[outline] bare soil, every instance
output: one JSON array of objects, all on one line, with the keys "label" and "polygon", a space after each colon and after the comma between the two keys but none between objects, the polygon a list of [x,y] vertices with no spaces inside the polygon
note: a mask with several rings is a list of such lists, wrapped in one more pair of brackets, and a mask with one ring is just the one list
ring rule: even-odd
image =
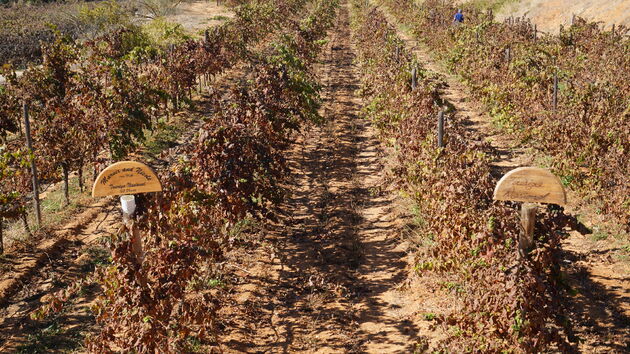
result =
[{"label": "bare soil", "polygon": [[198,32],[220,24],[229,19],[233,18],[234,14],[230,8],[224,5],[225,1],[205,0],[200,1],[184,2],[180,3],[175,10],[174,14],[168,16],[167,20],[181,24],[184,29],[193,34],[199,34]]}]

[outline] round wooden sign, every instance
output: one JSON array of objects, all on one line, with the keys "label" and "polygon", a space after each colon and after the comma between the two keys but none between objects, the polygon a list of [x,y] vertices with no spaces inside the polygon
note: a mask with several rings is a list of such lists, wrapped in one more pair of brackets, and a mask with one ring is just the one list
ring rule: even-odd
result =
[{"label": "round wooden sign", "polygon": [[154,171],[148,166],[142,163],[133,161],[123,161],[112,164],[100,173],[93,186],[92,193],[93,198],[94,197],[133,194],[162,191],[162,186],[160,181]]},{"label": "round wooden sign", "polygon": [[546,169],[531,167],[522,167],[513,170],[504,175],[497,184],[494,191],[493,199],[507,201],[515,201],[539,203],[546,203],[562,205],[566,205],[566,194],[563,186],[559,178]]}]

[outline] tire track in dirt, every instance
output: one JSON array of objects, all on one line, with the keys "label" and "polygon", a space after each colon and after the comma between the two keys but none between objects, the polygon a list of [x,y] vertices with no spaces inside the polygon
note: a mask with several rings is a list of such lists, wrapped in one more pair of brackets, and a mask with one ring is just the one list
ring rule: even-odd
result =
[{"label": "tire track in dirt", "polygon": [[369,121],[359,117],[361,102],[356,93],[360,86],[351,39],[347,4],[343,4],[322,61],[317,70],[324,82],[322,115],[328,120],[323,126],[310,128],[288,156],[293,179],[287,189],[291,193],[280,207],[278,221],[262,231],[263,246],[246,255],[242,249],[230,256],[231,261],[238,262],[237,283],[232,290],[233,305],[221,311],[222,343],[227,352],[368,352],[372,353],[413,352],[420,338],[420,332],[430,326],[425,322],[420,324],[416,315],[421,309],[423,300],[399,289],[408,274],[406,245],[398,237],[402,222],[398,219],[397,201],[393,193],[382,190],[385,154]]},{"label": "tire track in dirt", "polygon": [[[574,321],[575,340],[579,340],[578,349],[583,352],[619,352],[630,351],[630,272],[627,261],[613,259],[611,253],[618,249],[610,242],[604,244],[593,242],[577,231],[572,231],[562,245],[563,252],[562,267],[567,283],[574,295],[563,300],[568,304],[569,311],[566,315]],[[492,166],[494,175],[498,178],[510,170],[521,166],[535,166],[535,150],[523,146],[511,137],[499,131],[492,123],[492,119],[481,104],[475,102],[468,88],[454,75],[448,72],[433,59],[428,48],[403,30],[385,6],[380,6],[389,23],[395,26],[397,33],[426,69],[441,74],[448,86],[439,94],[455,107],[455,115],[461,115],[473,137],[490,143],[494,151]],[[568,191],[569,203],[566,209],[569,214],[582,214],[586,224],[596,226],[602,221],[602,216],[597,216],[586,206],[578,205],[577,194]]]}]

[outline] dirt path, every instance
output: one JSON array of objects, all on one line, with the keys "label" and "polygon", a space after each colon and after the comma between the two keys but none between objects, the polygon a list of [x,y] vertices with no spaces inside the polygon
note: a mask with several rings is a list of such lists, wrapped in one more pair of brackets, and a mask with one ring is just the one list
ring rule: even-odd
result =
[{"label": "dirt path", "polygon": [[286,188],[292,193],[281,207],[279,221],[262,232],[264,246],[256,248],[247,256],[239,252],[231,257],[233,262],[239,262],[238,281],[232,291],[235,305],[224,310],[223,345],[231,352],[363,352],[378,353],[413,352],[420,337],[421,327],[428,327],[427,323],[419,323],[416,314],[422,310],[419,299],[398,288],[407,277],[406,246],[398,237],[402,222],[398,217],[397,202],[392,193],[382,190],[384,153],[373,129],[365,119],[358,117],[361,103],[355,92],[359,87],[351,41],[347,6],[342,6],[319,72],[324,78],[324,107],[321,113],[329,120],[324,126],[311,128],[301,140],[300,145],[288,154],[294,181]]},{"label": "dirt path", "polygon": [[[31,313],[45,303],[48,296],[64,289],[91,272],[97,264],[106,262],[109,255],[109,248],[105,242],[117,228],[120,216],[114,203],[108,203],[91,221],[77,230],[66,241],[67,247],[58,254],[51,254],[47,260],[18,292],[9,299],[7,306],[0,311],[0,352],[16,352],[21,350],[27,352],[35,352],[36,350],[74,348],[83,338],[83,332],[92,321],[89,306],[96,295],[96,289],[87,288],[78,299],[70,307],[71,311],[65,311],[52,319],[45,321],[34,320],[30,318]],[[55,345],[50,348],[38,347],[50,340]],[[54,337],[64,338],[57,342]]]},{"label": "dirt path", "polygon": [[[563,241],[563,271],[567,276],[567,285],[575,295],[564,300],[569,308],[567,315],[574,321],[575,339],[579,341],[578,347],[581,352],[617,352],[630,351],[630,270],[629,262],[619,255],[620,245],[611,237],[606,241],[583,235],[575,231],[571,231],[569,237]],[[535,166],[535,152],[529,148],[520,144],[508,135],[500,131],[493,125],[492,120],[482,105],[474,101],[468,88],[464,86],[456,76],[450,73],[433,58],[429,49],[398,26],[396,31],[406,45],[427,69],[442,75],[448,85],[440,94],[456,108],[454,114],[460,116],[473,136],[490,143],[494,150],[492,165],[494,175],[498,178],[511,169],[523,166]],[[581,214],[582,223],[597,230],[604,221],[605,216],[599,215],[578,203],[576,195],[569,192],[569,204],[566,209],[572,215]],[[391,24],[398,24],[385,6],[380,6]]]}]

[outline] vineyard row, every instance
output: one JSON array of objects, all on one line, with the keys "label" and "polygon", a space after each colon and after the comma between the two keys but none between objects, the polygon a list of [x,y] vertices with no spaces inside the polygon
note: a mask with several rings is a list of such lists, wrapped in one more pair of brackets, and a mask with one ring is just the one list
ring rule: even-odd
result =
[{"label": "vineyard row", "polygon": [[[124,348],[140,352],[189,352],[191,345],[215,346],[219,343],[216,313],[222,304],[208,286],[207,277],[214,277],[225,252],[235,245],[234,231],[245,217],[264,219],[270,208],[282,199],[282,189],[277,184],[288,176],[284,155],[294,136],[303,125],[319,122],[319,84],[312,72],[312,65],[322,46],[321,40],[333,22],[338,3],[322,0],[314,3],[308,15],[300,21],[287,20],[285,28],[263,49],[248,56],[246,70],[239,84],[226,96],[212,98],[217,113],[205,122],[195,141],[182,150],[170,152],[179,156],[179,161],[159,176],[165,187],[162,193],[139,197],[134,224],[121,230],[112,240],[112,264],[99,269],[96,278],[104,290],[94,307],[100,332],[89,339],[88,350],[98,352],[116,351]],[[84,282],[51,299],[49,303],[36,314],[41,317],[59,311],[80,289]],[[141,248],[133,240],[141,240]]]},{"label": "vineyard row", "polygon": [[396,161],[392,176],[417,207],[417,234],[422,236],[414,241],[418,246],[414,268],[418,275],[436,273],[451,288],[455,288],[460,306],[452,305],[459,310],[436,317],[448,335],[438,346],[449,352],[493,352],[512,351],[537,352],[553,346],[567,349],[570,345],[567,340],[570,327],[559,299],[563,288],[558,282],[560,241],[563,237],[562,228],[573,220],[554,207],[549,207],[537,221],[534,246],[524,258],[519,252],[520,221],[513,205],[493,201],[492,194],[497,181],[491,176],[490,163],[491,145],[473,140],[460,116],[449,117],[443,140],[443,146],[438,145],[436,133],[436,118],[444,103],[439,93],[444,84],[437,75],[423,68],[416,58],[410,53],[380,10],[366,6],[365,1],[354,1],[353,6],[353,23],[363,77],[361,91],[367,103],[365,113],[379,129],[384,139],[392,144]]}]

